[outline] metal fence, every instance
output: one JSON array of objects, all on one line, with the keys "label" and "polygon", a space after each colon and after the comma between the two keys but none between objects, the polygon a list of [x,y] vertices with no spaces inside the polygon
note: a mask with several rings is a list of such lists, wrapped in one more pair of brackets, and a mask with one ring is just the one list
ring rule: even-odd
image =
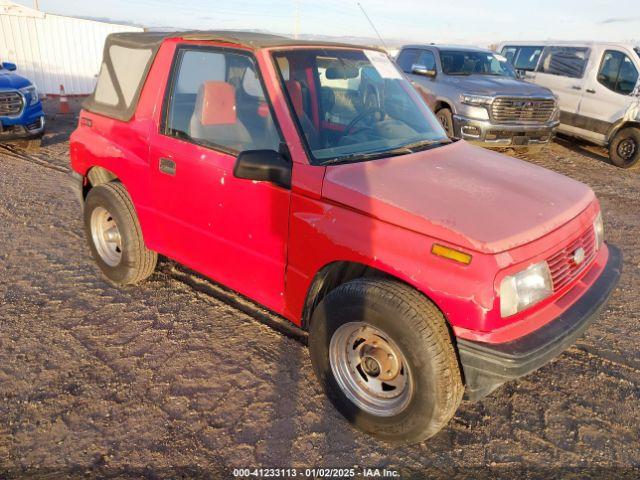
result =
[{"label": "metal fence", "polygon": [[32,80],[38,87],[41,93],[52,94],[59,94],[60,85],[64,85],[67,94],[82,95],[92,93],[100,67],[105,38],[109,33],[128,31],[142,31],[142,28],[94,21],[45,13],[6,1],[0,0],[0,60],[18,64],[18,73]]}]

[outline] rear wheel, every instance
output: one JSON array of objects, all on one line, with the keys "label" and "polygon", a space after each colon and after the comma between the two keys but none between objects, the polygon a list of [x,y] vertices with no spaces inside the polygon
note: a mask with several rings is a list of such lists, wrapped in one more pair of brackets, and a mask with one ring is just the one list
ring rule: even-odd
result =
[{"label": "rear wheel", "polygon": [[326,393],[340,412],[357,427],[384,440],[399,442],[419,442],[437,433],[451,418],[459,405],[464,390],[455,350],[444,317],[432,303],[417,291],[399,282],[385,279],[357,279],[340,286],[328,294],[314,311],[309,336],[309,346],[314,369]]},{"label": "rear wheel", "polygon": [[133,284],[141,282],[153,273],[157,262],[157,254],[146,248],[132,202],[123,185],[118,182],[112,182],[95,187],[88,192],[84,207],[84,217],[85,233],[93,258],[107,278],[113,283],[119,285]]},{"label": "rear wheel", "polygon": [[611,162],[616,166],[623,168],[632,168],[640,165],[640,129],[633,127],[628,127],[622,129],[615,135],[610,144],[609,149],[609,154]]},{"label": "rear wheel", "polygon": [[90,183],[93,187],[111,182],[116,178],[112,173],[100,167],[95,167],[88,171],[87,177]]},{"label": "rear wheel", "polygon": [[447,108],[442,108],[436,112],[436,117],[439,121],[443,127],[448,137],[453,138],[454,134],[453,121],[453,116],[451,110]]}]

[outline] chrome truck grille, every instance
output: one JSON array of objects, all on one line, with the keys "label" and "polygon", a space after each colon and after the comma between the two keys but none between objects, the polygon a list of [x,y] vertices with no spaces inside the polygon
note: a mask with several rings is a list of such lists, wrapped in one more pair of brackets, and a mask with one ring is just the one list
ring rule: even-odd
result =
[{"label": "chrome truck grille", "polygon": [[22,111],[24,105],[23,101],[23,97],[17,92],[0,92],[0,116],[14,116],[19,115]]},{"label": "chrome truck grille", "polygon": [[[547,259],[553,282],[555,293],[572,282],[592,263],[595,258],[597,253],[596,246],[595,233],[593,227],[589,227],[579,237],[552,256]],[[582,248],[581,262],[576,262],[576,252]]]},{"label": "chrome truck grille", "polygon": [[492,118],[495,123],[544,123],[548,122],[553,114],[555,107],[555,101],[551,99],[509,98],[511,97],[498,97],[492,102],[491,109]]}]

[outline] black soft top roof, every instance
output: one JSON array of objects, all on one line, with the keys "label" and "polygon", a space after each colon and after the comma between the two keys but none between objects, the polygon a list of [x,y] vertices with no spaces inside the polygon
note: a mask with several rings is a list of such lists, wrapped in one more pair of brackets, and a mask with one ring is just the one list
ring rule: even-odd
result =
[{"label": "black soft top roof", "polygon": [[252,32],[214,31],[189,31],[185,32],[126,32],[109,34],[105,43],[102,66],[94,92],[83,104],[84,109],[98,114],[125,121],[129,121],[134,115],[142,89],[157,53],[164,40],[172,38],[187,40],[216,41],[234,44],[256,50],[262,48],[296,46],[323,47],[364,48],[361,46],[330,42],[296,40],[281,36]]},{"label": "black soft top roof", "polygon": [[[309,40],[296,40],[284,36],[254,32],[236,31],[180,31],[176,32],[126,32],[109,34],[108,39],[123,45],[142,48],[149,48],[158,47],[165,39],[176,38],[187,40],[217,41],[229,43],[256,49],[262,48],[296,46],[325,46],[355,48],[362,48],[364,46],[344,43]],[[371,50],[378,48],[366,47]]]}]

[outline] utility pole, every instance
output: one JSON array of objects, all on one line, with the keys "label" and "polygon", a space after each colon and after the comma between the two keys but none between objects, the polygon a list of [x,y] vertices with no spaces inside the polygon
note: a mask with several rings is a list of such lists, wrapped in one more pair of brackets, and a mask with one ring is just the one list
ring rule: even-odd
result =
[{"label": "utility pole", "polygon": [[39,11],[39,0],[34,0],[34,6],[35,10]]},{"label": "utility pole", "polygon": [[295,4],[295,13],[294,34],[294,39],[298,39],[300,31],[300,0],[294,0]]}]

